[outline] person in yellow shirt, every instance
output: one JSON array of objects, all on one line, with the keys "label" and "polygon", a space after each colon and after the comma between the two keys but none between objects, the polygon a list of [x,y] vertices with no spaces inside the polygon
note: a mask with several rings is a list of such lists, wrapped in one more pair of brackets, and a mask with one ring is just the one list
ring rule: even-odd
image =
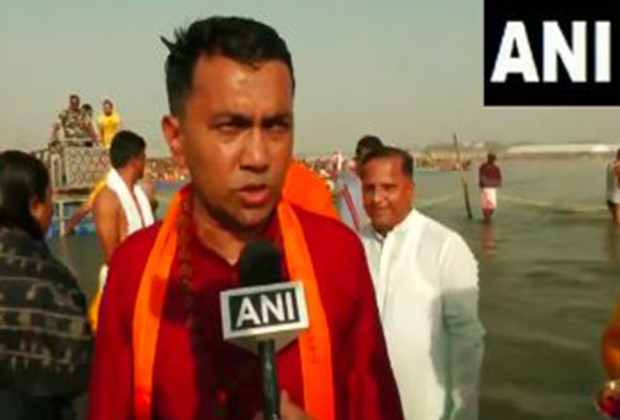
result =
[{"label": "person in yellow shirt", "polygon": [[102,104],[103,113],[98,117],[98,123],[101,140],[105,149],[109,150],[113,139],[116,134],[117,133],[122,130],[122,120],[120,114],[114,110],[114,106],[111,100],[105,99]]}]

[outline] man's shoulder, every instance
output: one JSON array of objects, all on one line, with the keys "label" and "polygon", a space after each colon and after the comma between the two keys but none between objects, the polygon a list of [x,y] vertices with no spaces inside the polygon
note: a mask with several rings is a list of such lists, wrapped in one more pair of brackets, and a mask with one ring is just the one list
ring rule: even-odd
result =
[{"label": "man's shoulder", "polygon": [[309,234],[316,240],[341,244],[359,244],[359,239],[356,233],[343,223],[338,220],[305,210],[303,208],[294,205],[295,212],[298,216],[303,229],[307,236]]},{"label": "man's shoulder", "polygon": [[440,222],[416,210],[418,219],[418,223],[422,224],[424,237],[431,237],[439,243],[443,243],[447,241],[462,239],[461,235],[456,231]]},{"label": "man's shoulder", "polygon": [[[457,266],[459,270],[471,267],[471,272],[477,270],[477,261],[475,256],[467,242],[458,232],[431,218],[423,215],[420,217],[424,220],[424,224],[419,244],[419,255],[420,261],[425,261],[424,266],[428,273],[436,273],[438,268],[443,267],[454,267],[455,261],[458,261]],[[462,278],[458,274],[455,278]],[[429,274],[430,277],[435,274]]]},{"label": "man's shoulder", "polygon": [[148,255],[154,244],[161,226],[161,222],[157,222],[148,227],[140,230],[128,236],[117,249],[115,253],[115,259],[117,253],[121,259],[124,256],[129,256],[132,258],[139,257],[143,254]]},{"label": "man's shoulder", "polygon": [[100,188],[95,197],[94,204],[94,210],[99,212],[107,210],[113,210],[119,208],[120,202],[117,195],[109,186],[105,185]]},{"label": "man's shoulder", "polygon": [[[369,304],[375,304],[370,300],[360,298],[372,289],[372,285],[364,249],[360,240],[356,234],[340,221],[306,211],[299,208],[295,208],[297,214],[304,233],[305,239],[322,296],[327,304],[326,310],[331,313],[344,314],[352,314],[356,309],[358,303]],[[349,327],[341,324],[340,328],[345,329]]]},{"label": "man's shoulder", "polygon": [[112,256],[109,266],[109,272],[106,286],[107,294],[116,296],[107,303],[104,297],[103,305],[121,312],[123,325],[127,332],[131,331],[131,321],[133,316],[134,304],[145,267],[159,230],[160,223],[137,232],[129,236],[117,247]]},{"label": "man's shoulder", "polygon": [[490,173],[495,171],[499,169],[498,168],[496,165],[486,162],[480,166],[480,171]]},{"label": "man's shoulder", "polygon": [[320,261],[327,263],[329,260],[329,267],[338,271],[343,270],[347,271],[356,267],[361,261],[365,260],[365,252],[361,241],[357,234],[346,225],[338,220],[307,211],[299,207],[295,207],[296,213],[302,226],[306,241],[313,257]]}]

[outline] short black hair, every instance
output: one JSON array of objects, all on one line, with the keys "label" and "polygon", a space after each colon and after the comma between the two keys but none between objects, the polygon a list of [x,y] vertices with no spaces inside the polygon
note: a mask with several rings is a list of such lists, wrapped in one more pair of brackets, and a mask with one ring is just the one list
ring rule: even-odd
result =
[{"label": "short black hair", "polygon": [[93,113],[93,109],[91,105],[87,103],[81,106],[81,110],[85,112],[90,114],[91,116]]},{"label": "short black hair", "polygon": [[357,143],[355,153],[356,157],[361,157],[363,158],[362,154],[364,154],[376,149],[383,147],[383,143],[380,138],[374,135],[364,135]]},{"label": "short black hair", "polygon": [[285,42],[272,27],[260,22],[248,18],[216,16],[196,21],[186,28],[180,28],[175,31],[175,38],[173,42],[161,37],[169,52],[165,65],[166,83],[170,112],[174,115],[178,116],[182,115],[184,98],[191,90],[193,82],[193,74],[196,63],[201,56],[213,57],[217,55],[225,57],[245,65],[256,67],[268,61],[274,60],[283,62],[289,69],[293,86],[295,82],[291,55]]},{"label": "short black hair", "polygon": [[140,135],[128,130],[124,130],[117,133],[112,140],[110,151],[110,159],[112,167],[116,169],[123,169],[131,159],[141,157],[146,148],[146,142]]},{"label": "short black hair", "polygon": [[109,99],[104,99],[102,103],[104,105],[108,104],[111,108],[112,107],[114,106],[111,100]]},{"label": "short black hair", "polygon": [[50,182],[48,171],[42,162],[33,156],[20,151],[11,150],[0,153],[0,226],[8,228],[19,228],[35,239],[42,239],[45,234],[44,230],[31,214],[31,203],[36,202],[45,202]]},{"label": "short black hair", "polygon": [[401,158],[402,166],[401,168],[404,174],[409,178],[413,180],[414,174],[414,164],[413,159],[410,153],[400,148],[389,146],[383,146],[383,147],[372,150],[365,156],[362,162],[362,170],[370,161],[378,159],[395,158]]}]

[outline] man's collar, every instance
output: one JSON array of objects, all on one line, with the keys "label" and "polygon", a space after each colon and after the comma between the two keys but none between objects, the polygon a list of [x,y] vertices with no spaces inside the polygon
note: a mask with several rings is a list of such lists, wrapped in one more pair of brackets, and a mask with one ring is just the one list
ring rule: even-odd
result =
[{"label": "man's collar", "polygon": [[[283,254],[283,244],[282,235],[278,218],[277,209],[277,204],[271,215],[259,234],[253,239],[258,240],[266,240],[270,242],[279,249]],[[203,249],[208,251],[210,253],[216,255],[222,260],[227,261],[224,255],[219,252],[214,244],[205,242],[199,239],[198,228],[195,216],[192,212],[192,217],[193,221],[190,226],[190,234],[197,239],[196,243]],[[193,184],[189,184],[183,187],[182,194],[193,194]],[[227,263],[230,265],[238,265],[238,261],[234,264]]]},{"label": "man's collar", "polygon": [[407,216],[397,225],[393,228],[392,232],[401,232],[407,230],[412,226],[414,225],[416,220],[418,219],[420,215],[418,211],[414,208],[412,206],[412,208]]},{"label": "man's collar", "polygon": [[420,213],[414,208],[412,208],[408,215],[398,224],[390,231],[386,235],[382,235],[373,228],[372,229],[372,234],[375,239],[381,242],[383,242],[386,238],[392,234],[406,231],[416,224],[416,220],[420,218]]}]

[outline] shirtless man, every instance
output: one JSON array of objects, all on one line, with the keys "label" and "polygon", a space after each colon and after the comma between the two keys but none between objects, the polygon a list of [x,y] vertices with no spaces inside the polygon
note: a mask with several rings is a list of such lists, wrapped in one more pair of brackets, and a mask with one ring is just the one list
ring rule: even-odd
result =
[{"label": "shirtless man", "polygon": [[110,151],[110,157],[112,168],[107,178],[106,185],[99,193],[94,202],[93,209],[97,231],[106,265],[119,244],[129,235],[153,223],[153,216],[149,201],[143,189],[138,185],[138,181],[143,178],[146,160],[145,153],[146,144],[141,137],[129,131],[121,131],[114,137]]},{"label": "shirtless man", "polygon": [[106,184],[96,196],[93,207],[96,229],[102,251],[104,263],[100,272],[98,292],[89,310],[89,316],[92,329],[96,330],[98,319],[99,304],[107,276],[109,262],[114,252],[126,237],[137,231],[150,225],[154,222],[154,218],[150,201],[138,182],[143,177],[146,163],[145,149],[146,145],[145,140],[131,131],[121,131],[113,138],[110,150],[110,157],[112,168],[107,177]]}]

